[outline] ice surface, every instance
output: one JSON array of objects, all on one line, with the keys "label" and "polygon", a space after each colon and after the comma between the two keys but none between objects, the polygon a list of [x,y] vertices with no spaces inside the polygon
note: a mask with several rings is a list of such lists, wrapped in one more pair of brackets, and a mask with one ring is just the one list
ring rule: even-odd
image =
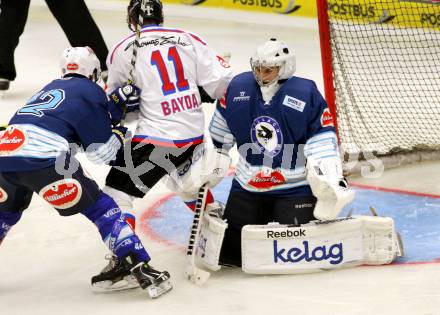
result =
[{"label": "ice surface", "polygon": [[[147,233],[148,214],[145,210],[169,192],[158,186],[145,199],[136,201],[135,208],[140,236],[151,253],[154,267],[170,270],[174,284],[174,290],[158,300],[151,300],[140,290],[104,295],[93,294],[90,289],[90,277],[103,267],[106,249],[99,238],[96,228],[81,215],[63,218],[36,197],[18,225],[14,227],[0,248],[0,314],[11,315],[92,314],[96,315],[125,314],[326,314],[334,315],[373,314],[440,314],[440,267],[438,263],[396,265],[380,267],[362,267],[325,273],[285,276],[253,276],[244,274],[240,270],[226,269],[214,274],[204,287],[200,288],[183,279],[184,253],[181,246],[175,246],[173,242],[160,242]],[[196,7],[165,6],[166,25],[190,30],[200,35],[219,52],[227,51],[232,53],[231,63],[237,72],[247,70],[249,58],[256,46],[271,37],[282,39],[296,50],[298,67],[297,75],[314,79],[322,90],[321,68],[316,21],[282,16],[249,14]],[[47,82],[59,76],[58,63],[59,55],[68,44],[63,32],[42,2],[33,0],[28,22],[16,52],[16,62],[18,75],[4,99],[0,99],[0,121],[4,121],[35,92]],[[402,169],[373,180],[356,179],[364,183],[436,194],[440,194],[437,163],[413,168],[409,173]],[[87,1],[108,44],[112,45],[128,32],[125,22],[125,11],[123,2]],[[94,167],[93,174],[101,185],[108,167]],[[177,226],[188,223],[176,220],[168,223]],[[422,243],[417,250],[423,251],[429,248]],[[206,115],[211,116],[213,108],[207,107]],[[436,225],[432,223],[432,232],[437,235]]]}]

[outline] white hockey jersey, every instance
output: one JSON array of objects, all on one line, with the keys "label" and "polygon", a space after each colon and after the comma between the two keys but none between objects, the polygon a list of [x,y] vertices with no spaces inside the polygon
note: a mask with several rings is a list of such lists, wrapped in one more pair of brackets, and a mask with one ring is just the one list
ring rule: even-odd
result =
[{"label": "white hockey jersey", "polygon": [[[221,98],[224,94],[229,83],[232,78],[232,70],[229,64],[219,56],[199,37],[191,33],[177,29],[154,25],[150,25],[142,28],[139,46],[137,53],[136,68],[133,74],[133,83],[142,90],[141,95],[140,111],[134,141],[139,141],[161,145],[173,145],[182,146],[190,143],[194,144],[203,141],[204,119],[198,86],[202,86],[212,98]],[[110,91],[127,82],[131,66],[132,51],[136,36],[132,34],[114,46],[107,59],[109,74],[107,83]]]}]

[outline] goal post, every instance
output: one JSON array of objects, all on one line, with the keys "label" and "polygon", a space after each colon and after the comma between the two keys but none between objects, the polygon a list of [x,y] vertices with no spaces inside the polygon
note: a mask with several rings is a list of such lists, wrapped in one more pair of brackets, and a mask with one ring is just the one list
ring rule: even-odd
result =
[{"label": "goal post", "polygon": [[365,158],[369,156],[380,157],[388,168],[406,163],[440,159],[440,5],[438,0],[317,0],[318,15],[325,96],[336,125],[339,140],[346,160],[358,156]]}]

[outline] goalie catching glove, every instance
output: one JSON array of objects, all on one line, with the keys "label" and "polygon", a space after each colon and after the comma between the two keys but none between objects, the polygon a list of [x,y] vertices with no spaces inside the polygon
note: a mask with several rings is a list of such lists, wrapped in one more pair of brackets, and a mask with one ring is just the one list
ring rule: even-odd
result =
[{"label": "goalie catching glove", "polygon": [[342,174],[342,166],[339,158],[329,158],[318,160],[307,158],[307,179],[314,196],[318,199],[314,211],[314,217],[320,220],[328,220],[335,219],[346,205],[353,201],[355,194],[353,190],[349,188],[347,183]]}]

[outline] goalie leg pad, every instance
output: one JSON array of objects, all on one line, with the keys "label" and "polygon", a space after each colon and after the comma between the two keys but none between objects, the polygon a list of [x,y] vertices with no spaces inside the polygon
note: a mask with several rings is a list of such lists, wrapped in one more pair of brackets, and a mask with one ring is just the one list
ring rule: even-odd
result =
[{"label": "goalie leg pad", "polygon": [[205,213],[202,222],[200,234],[196,251],[197,261],[203,266],[211,270],[216,271],[220,269],[219,260],[221,250],[224,237],[225,231],[227,227],[227,223],[220,218]]},{"label": "goalie leg pad", "polygon": [[246,225],[242,231],[242,268],[246,273],[257,274],[293,274],[343,268],[364,264],[373,265],[389,264],[395,259],[397,250],[396,236],[393,219],[384,217],[362,217],[338,219],[331,221],[316,221],[297,227],[292,227],[275,223],[267,225]]}]

